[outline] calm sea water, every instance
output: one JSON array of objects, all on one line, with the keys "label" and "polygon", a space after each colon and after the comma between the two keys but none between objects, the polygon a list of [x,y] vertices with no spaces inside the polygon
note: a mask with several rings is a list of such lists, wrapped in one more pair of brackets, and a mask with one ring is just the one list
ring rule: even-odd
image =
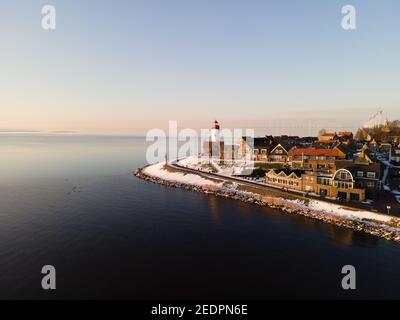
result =
[{"label": "calm sea water", "polygon": [[[0,142],[0,299],[25,298],[125,298],[129,299],[162,298],[253,298],[400,298],[400,245],[377,238],[297,216],[286,215],[278,211],[192,192],[169,188],[144,182],[132,176],[131,171],[145,163],[145,141],[140,138],[89,137],[81,136],[14,136],[2,135]],[[357,268],[357,290],[350,292],[341,289],[341,267],[349,263]],[[48,264],[55,265],[57,272],[57,290],[50,292],[41,289],[41,267]]]}]

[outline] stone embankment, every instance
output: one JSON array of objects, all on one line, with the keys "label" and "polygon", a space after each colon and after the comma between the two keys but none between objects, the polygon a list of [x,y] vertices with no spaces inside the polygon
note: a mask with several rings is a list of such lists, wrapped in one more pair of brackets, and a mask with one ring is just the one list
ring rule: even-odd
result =
[{"label": "stone embankment", "polygon": [[150,182],[170,187],[199,192],[210,195],[228,198],[254,204],[261,206],[266,206],[274,209],[278,209],[289,214],[296,214],[339,226],[344,227],[363,232],[392,241],[400,242],[400,219],[394,218],[386,223],[379,221],[363,219],[348,219],[330,214],[307,207],[304,203],[291,201],[281,198],[262,195],[250,192],[239,191],[232,187],[223,186],[219,187],[211,184],[202,186],[195,185],[166,180],[158,177],[146,174],[142,168],[137,168],[133,174],[137,177]]}]

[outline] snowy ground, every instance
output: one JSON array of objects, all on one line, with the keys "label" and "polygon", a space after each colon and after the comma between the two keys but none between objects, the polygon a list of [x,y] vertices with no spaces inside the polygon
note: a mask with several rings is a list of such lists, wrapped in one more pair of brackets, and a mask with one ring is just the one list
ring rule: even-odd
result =
[{"label": "snowy ground", "polygon": [[202,159],[196,156],[191,156],[189,157],[188,157],[178,161],[179,165],[184,166],[186,166],[193,169],[199,169],[203,164]]},{"label": "snowy ground", "polygon": [[387,215],[379,214],[373,212],[361,210],[360,211],[356,210],[352,210],[344,208],[339,205],[334,204],[316,200],[312,200],[306,205],[309,207],[316,210],[326,212],[326,213],[352,220],[356,220],[365,219],[374,220],[384,222],[391,221],[392,217]]},{"label": "snowy ground", "polygon": [[212,186],[221,187],[223,183],[217,183],[211,179],[207,179],[195,174],[188,174],[177,172],[171,172],[164,169],[165,162],[157,164],[146,167],[143,171],[146,174],[150,176],[159,178],[164,180],[171,181],[188,184],[199,186]]},{"label": "snowy ground", "polygon": [[[209,158],[203,158],[196,156],[191,156],[184,159],[178,161],[178,164],[193,169],[203,169],[211,166],[218,174],[226,176],[239,175],[244,173],[242,172],[247,172],[247,175],[251,173],[253,169],[253,165],[248,168],[238,163],[225,164],[221,165],[216,161],[211,160],[211,164]],[[209,170],[204,170],[207,171]]]}]

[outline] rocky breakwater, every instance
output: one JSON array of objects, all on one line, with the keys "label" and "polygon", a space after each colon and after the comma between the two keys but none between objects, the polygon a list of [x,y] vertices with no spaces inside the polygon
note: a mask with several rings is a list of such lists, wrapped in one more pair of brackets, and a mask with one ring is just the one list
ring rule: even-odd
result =
[{"label": "rocky breakwater", "polygon": [[133,173],[138,178],[154,183],[170,187],[204,193],[205,194],[228,198],[280,210],[285,213],[302,215],[303,216],[339,226],[344,227],[363,232],[392,241],[400,242],[400,219],[395,217],[391,218],[386,222],[370,219],[351,217],[345,217],[312,208],[302,201],[295,201],[277,197],[267,196],[255,193],[238,190],[231,184],[227,185],[223,184],[219,186],[212,184],[198,185],[176,181],[167,180],[154,174],[150,175],[146,173],[145,168],[137,168]]}]

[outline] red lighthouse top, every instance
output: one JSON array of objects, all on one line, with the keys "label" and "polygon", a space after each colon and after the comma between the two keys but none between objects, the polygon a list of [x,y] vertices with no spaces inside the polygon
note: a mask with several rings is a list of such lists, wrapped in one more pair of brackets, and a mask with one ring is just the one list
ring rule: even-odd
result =
[{"label": "red lighthouse top", "polygon": [[213,125],[213,129],[218,129],[219,131],[220,127],[220,126],[217,120],[215,120]]}]

